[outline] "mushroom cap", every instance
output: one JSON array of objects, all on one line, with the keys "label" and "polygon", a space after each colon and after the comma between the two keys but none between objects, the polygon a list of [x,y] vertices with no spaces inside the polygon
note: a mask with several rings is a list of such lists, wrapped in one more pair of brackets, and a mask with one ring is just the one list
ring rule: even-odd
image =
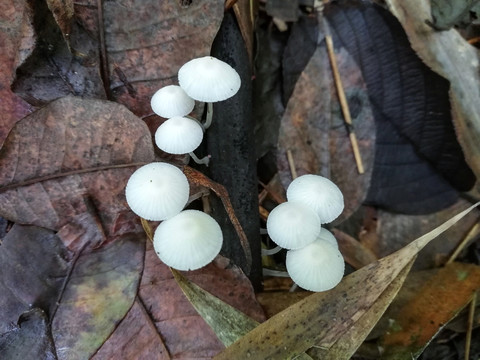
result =
[{"label": "mushroom cap", "polygon": [[318,237],[317,240],[321,240],[326,241],[337,248],[338,250],[338,242],[334,235],[328,230],[324,228],[322,228]]},{"label": "mushroom cap", "polygon": [[185,206],[189,198],[189,184],[187,179],[183,172],[176,167],[167,163],[159,162],[154,162],[141,167],[134,172],[129,179],[126,186],[125,193],[127,202],[133,212],[144,219],[154,221],[158,221],[167,219],[179,213]]},{"label": "mushroom cap", "polygon": [[151,99],[151,106],[153,111],[158,115],[165,118],[171,118],[175,116],[184,116],[190,113],[193,109],[195,105],[195,101],[185,93],[185,92],[179,85],[168,85],[155,92]]},{"label": "mushroom cap", "polygon": [[219,253],[222,247],[223,237],[221,229],[218,223],[210,216],[198,210],[186,210],[173,217],[161,223],[157,228],[154,234],[154,247],[155,251],[161,260],[167,265],[178,270],[194,270],[203,267],[212,261]]},{"label": "mushroom cap", "polygon": [[326,241],[321,240],[317,240],[303,248],[296,250],[291,250],[287,252],[286,259],[286,267],[289,274],[293,281],[306,290],[315,291],[325,291],[333,288],[340,282],[344,274],[345,266],[344,260],[341,254],[337,248]]},{"label": "mushroom cap", "polygon": [[267,230],[270,237],[277,245],[287,249],[299,249],[314,241],[319,236],[321,228],[320,220],[315,212],[306,206],[300,203],[290,202],[285,202],[274,208],[270,213],[267,219]]},{"label": "mushroom cap", "polygon": [[329,223],[336,219],[342,212],[344,208],[344,200],[343,195],[338,186],[328,179],[318,175],[306,174],[308,175],[303,175],[293,180],[287,190],[287,197],[288,201],[293,201],[302,203],[312,208],[319,215],[321,223]]},{"label": "mushroom cap", "polygon": [[167,120],[159,126],[155,134],[155,142],[160,149],[171,154],[183,154],[190,153],[198,147],[202,141],[203,137],[203,130],[201,126],[197,121],[184,117],[174,117]]},{"label": "mushroom cap", "polygon": [[225,100],[235,95],[239,89],[241,84],[241,79],[237,72],[228,64],[218,59],[210,56],[193,59],[186,63],[179,69],[178,76],[178,80],[180,85],[187,94],[193,99],[204,102],[215,102]]}]

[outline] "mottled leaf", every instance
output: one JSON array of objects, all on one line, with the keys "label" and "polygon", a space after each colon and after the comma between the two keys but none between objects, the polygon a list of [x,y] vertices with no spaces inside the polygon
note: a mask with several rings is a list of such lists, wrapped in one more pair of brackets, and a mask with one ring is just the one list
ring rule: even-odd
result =
[{"label": "mottled leaf", "polygon": [[52,321],[52,333],[59,359],[81,359],[90,358],[111,334],[132,305],[137,291],[143,266],[144,246],[144,238],[135,234],[129,234],[118,238],[114,242],[88,253],[81,253],[74,265]]},{"label": "mottled leaf", "polygon": [[375,118],[377,134],[374,171],[366,203],[383,207],[392,211],[416,214],[427,213],[439,210],[454,203],[458,196],[452,186],[463,191],[470,189],[476,179],[464,160],[464,156],[457,141],[451,118],[451,111],[448,99],[448,82],[427,68],[412,50],[403,30],[400,25],[387,11],[376,5],[356,1],[346,3],[329,5],[324,11],[332,30],[334,43],[346,49],[359,65],[366,83]]},{"label": "mottled leaf", "polygon": [[[136,303],[129,314],[99,351],[98,356],[94,359],[103,360],[102,353],[113,359],[132,359],[125,354],[141,353],[144,359],[201,359],[210,358],[224,348],[214,333],[192,306],[174,279],[170,269],[159,260],[150,243],[148,242],[142,281]],[[251,284],[238,267],[230,263],[228,259],[218,256],[214,262],[199,270],[181,273],[190,280],[223,301],[237,309],[253,319],[260,322],[265,319],[262,309],[256,301]],[[135,328],[150,341],[147,346],[143,346],[143,341],[135,340],[139,335],[134,332]],[[120,349],[126,349],[127,353],[122,353]]]},{"label": "mottled leaf", "polygon": [[48,326],[48,320],[46,315],[41,309],[35,308],[24,313],[19,317],[17,327],[7,333],[0,335],[0,354],[3,359],[14,360],[41,359],[46,360],[55,360],[57,359]]},{"label": "mottled leaf", "polygon": [[389,317],[390,329],[380,341],[384,350],[381,358],[390,359],[408,359],[417,358],[436,334],[469,303],[474,292],[480,289],[480,267],[472,264],[453,263],[433,272],[426,282],[421,287],[417,287],[413,295],[394,315],[390,312]]},{"label": "mottled leaf", "polygon": [[54,102],[23,119],[13,129],[0,152],[0,214],[11,221],[40,226],[55,230],[61,230],[59,234],[71,248],[80,248],[83,242],[89,240],[92,246],[108,237],[134,230],[141,231],[140,223],[128,209],[124,196],[124,189],[127,179],[139,163],[153,161],[153,147],[147,126],[121,105],[109,102],[67,97]]},{"label": "mottled leaf", "polygon": [[412,47],[420,58],[432,69],[450,82],[450,97],[455,128],[460,143],[464,151],[466,160],[476,175],[480,177],[480,89],[478,85],[480,81],[479,63],[477,50],[466,42],[456,30],[437,32],[424,22],[430,19],[430,12],[429,1],[423,0],[404,0],[400,1],[394,0],[386,0],[386,4],[402,25],[409,38]]},{"label": "mottled leaf", "polygon": [[287,151],[291,150],[296,170],[299,176],[306,173],[318,174],[329,178],[338,185],[344,194],[345,209],[339,220],[348,218],[357,209],[365,198],[369,185],[372,170],[375,138],[374,122],[365,85],[362,78],[360,70],[348,53],[343,49],[336,54],[337,61],[348,100],[362,159],[366,170],[364,175],[359,175],[356,167],[352,148],[340,108],[325,44],[321,44],[317,48],[296,84],[283,116],[279,133],[277,163],[282,181],[286,188],[291,181],[291,173],[287,158]]},{"label": "mottled leaf", "polygon": [[315,359],[335,360],[344,359],[350,359],[366,338],[396,296],[403,284],[415,259],[412,259],[378,298],[375,302],[359,320],[345,332],[341,336],[330,348],[326,349],[318,347],[314,347],[309,350],[308,354]]},{"label": "mottled leaf", "polygon": [[332,347],[341,336],[361,319],[376,303],[378,299],[425,245],[458,221],[480,203],[477,203],[395,253],[361,269],[349,275],[335,288],[327,292],[314,294],[288,308],[261,324],[241,339],[216,356],[214,359],[249,358],[291,359],[307,350],[313,346],[328,348]]}]

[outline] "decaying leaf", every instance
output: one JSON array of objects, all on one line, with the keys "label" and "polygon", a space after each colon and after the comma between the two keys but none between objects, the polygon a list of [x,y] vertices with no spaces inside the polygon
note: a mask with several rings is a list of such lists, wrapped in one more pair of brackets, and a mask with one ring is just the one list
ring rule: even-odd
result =
[{"label": "decaying leaf", "polygon": [[338,185],[344,194],[345,209],[339,220],[349,217],[358,208],[366,196],[373,167],[373,148],[375,141],[374,121],[361,71],[346,51],[342,50],[337,54],[337,60],[348,100],[358,140],[361,155],[366,171],[364,175],[359,175],[355,163],[353,152],[340,108],[332,73],[324,43],[317,48],[296,84],[283,116],[279,133],[277,163],[282,180],[286,187],[291,181],[290,170],[286,153],[291,150],[296,170],[299,175],[307,173],[318,174],[329,178]]},{"label": "decaying leaf", "polygon": [[36,308],[27,311],[20,316],[16,328],[4,334],[0,335],[0,353],[3,358],[11,360],[39,359],[50,360],[57,360],[51,336],[49,333],[47,316],[43,310]]},{"label": "decaying leaf", "polygon": [[466,42],[457,31],[453,29],[446,31],[436,31],[426,24],[425,20],[431,20],[429,1],[423,0],[386,0],[387,5],[403,26],[413,48],[421,59],[431,68],[450,82],[450,96],[457,136],[465,154],[466,160],[478,178],[480,177],[480,89],[478,85],[480,81],[479,63],[477,50]]},{"label": "decaying leaf", "polygon": [[467,191],[474,185],[475,177],[464,160],[464,155],[457,140],[451,118],[451,111],[448,99],[448,82],[425,65],[413,51],[402,27],[388,11],[372,3],[360,1],[331,2],[325,9],[325,15],[331,28],[334,43],[347,51],[358,65],[367,87],[376,127],[375,163],[366,203],[378,206],[391,211],[412,214],[424,214],[440,210],[453,204],[458,198],[456,190]]},{"label": "decaying leaf", "polygon": [[394,312],[388,314],[390,327],[385,335],[379,341],[382,347],[382,358],[389,359],[408,359],[417,358],[437,333],[470,302],[473,293],[480,288],[480,267],[472,264],[452,263],[438,270],[433,271],[421,287],[417,287],[411,297],[400,308],[396,307]]},{"label": "decaying leaf", "polygon": [[0,4],[0,23],[2,24],[0,34],[0,42],[2,45],[2,50],[0,62],[0,97],[2,100],[0,103],[0,108],[2,115],[2,120],[0,123],[0,146],[2,145],[8,133],[16,122],[31,111],[32,107],[12,92],[10,87],[15,77],[15,70],[19,67],[32,51],[35,41],[35,37],[31,21],[33,15],[28,5],[27,1],[8,0],[4,1]]},{"label": "decaying leaf", "polygon": [[361,269],[344,278],[338,286],[330,291],[323,293],[316,293],[297,303],[263,323],[215,357],[215,359],[230,359],[234,357],[246,358],[251,357],[255,358],[290,359],[314,346],[330,349],[345,332],[353,326],[375,305],[377,300],[412,260],[422,248],[438,235],[453,225],[480,203],[477,203],[468,209],[455,216],[440,226],[417,239],[405,247],[393,254]]},{"label": "decaying leaf", "polygon": [[69,47],[70,47],[70,40],[71,29],[74,13],[74,4],[73,0],[47,0],[47,4],[55,19],[61,31],[63,36]]},{"label": "decaying leaf", "polygon": [[[122,105],[109,102],[68,97],[53,102],[20,121],[9,135],[0,153],[0,214],[9,220],[26,224],[32,224],[54,230],[62,230],[61,235],[70,241],[84,233],[83,238],[77,239],[72,246],[81,246],[82,241],[90,240],[92,246],[108,237],[141,228],[133,213],[129,211],[124,196],[124,189],[127,179],[139,164],[153,161],[153,148],[148,127]],[[91,215],[96,211],[96,216]]]}]

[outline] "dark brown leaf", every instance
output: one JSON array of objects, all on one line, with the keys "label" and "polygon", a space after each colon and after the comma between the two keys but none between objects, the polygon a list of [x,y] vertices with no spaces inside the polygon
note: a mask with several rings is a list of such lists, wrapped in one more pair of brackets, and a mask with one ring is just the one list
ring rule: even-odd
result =
[{"label": "dark brown leaf", "polygon": [[69,38],[70,40],[71,29],[74,13],[74,4],[73,0],[47,0],[47,4],[55,19],[61,31],[64,38],[68,45],[70,45]]},{"label": "dark brown leaf", "polygon": [[[92,242],[104,240],[105,236],[110,237],[141,228],[139,223],[128,209],[124,196],[124,188],[128,178],[138,164],[153,161],[153,148],[149,132],[146,125],[121,105],[109,102],[68,97],[56,101],[25,118],[15,126],[0,152],[0,166],[2,170],[0,177],[0,214],[12,221],[60,230],[65,242],[72,242],[83,233]],[[79,248],[82,244],[78,242],[73,247]]]}]

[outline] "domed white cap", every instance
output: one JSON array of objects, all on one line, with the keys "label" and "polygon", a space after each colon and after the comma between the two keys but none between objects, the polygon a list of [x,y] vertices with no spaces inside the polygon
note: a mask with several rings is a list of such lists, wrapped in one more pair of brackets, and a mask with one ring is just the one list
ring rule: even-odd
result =
[{"label": "domed white cap", "polygon": [[189,97],[181,87],[177,85],[168,85],[158,90],[151,98],[151,106],[153,111],[158,115],[165,118],[171,118],[177,116],[184,116],[190,113],[193,109],[195,105],[195,101]]},{"label": "domed white cap", "polygon": [[183,117],[174,117],[167,120],[160,125],[155,134],[155,142],[160,149],[171,154],[183,154],[190,153],[198,147],[202,141],[203,137],[203,130],[200,124],[194,120]]},{"label": "domed white cap", "polygon": [[321,223],[329,223],[336,219],[342,212],[344,208],[344,200],[343,195],[338,187],[333,182],[326,178],[318,175],[307,174],[294,179],[287,189],[287,197],[288,201],[300,202],[310,207],[319,215]]},{"label": "domed white cap", "polygon": [[293,281],[301,287],[307,290],[314,291],[325,291],[333,288],[340,282],[344,274],[345,266],[344,260],[338,249],[326,241],[318,240],[301,249],[288,251],[286,257],[286,267],[289,274]]},{"label": "domed white cap", "polygon": [[194,270],[203,267],[212,261],[219,253],[222,247],[223,237],[221,229],[217,222],[210,216],[198,210],[185,210],[177,215],[161,223],[157,228],[154,234],[154,249],[161,260],[167,265],[178,270]]},{"label": "domed white cap", "polygon": [[304,205],[299,203],[285,202],[274,208],[270,213],[267,219],[267,230],[270,237],[277,245],[287,249],[297,249],[303,247],[312,242],[317,238],[320,233],[321,227],[320,221],[316,213]]},{"label": "domed white cap", "polygon": [[324,228],[322,228],[318,237],[317,240],[321,240],[326,241],[337,248],[338,250],[338,242],[334,235],[331,232]]},{"label": "domed white cap", "polygon": [[194,59],[186,63],[179,69],[178,76],[178,80],[180,85],[187,94],[193,99],[204,102],[215,102],[225,100],[235,95],[239,89],[241,84],[240,76],[230,65],[220,60],[210,56]]},{"label": "domed white cap", "polygon": [[167,163],[159,162],[155,162],[143,166],[138,169],[132,174],[127,183],[125,191],[127,202],[133,212],[144,219],[154,221],[158,221],[167,219],[179,213],[185,206],[189,198],[189,184],[187,179],[183,172],[176,167]]}]

